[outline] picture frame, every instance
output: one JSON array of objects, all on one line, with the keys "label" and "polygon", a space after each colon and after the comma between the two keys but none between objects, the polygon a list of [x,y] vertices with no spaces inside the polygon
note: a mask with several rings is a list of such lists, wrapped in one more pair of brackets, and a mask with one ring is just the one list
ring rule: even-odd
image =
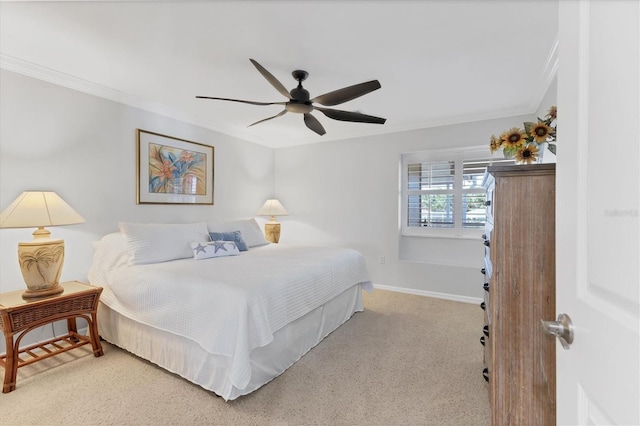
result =
[{"label": "picture frame", "polygon": [[136,128],[136,145],[137,181],[136,198],[137,204],[181,204],[214,205],[214,147],[196,142],[178,138]]}]

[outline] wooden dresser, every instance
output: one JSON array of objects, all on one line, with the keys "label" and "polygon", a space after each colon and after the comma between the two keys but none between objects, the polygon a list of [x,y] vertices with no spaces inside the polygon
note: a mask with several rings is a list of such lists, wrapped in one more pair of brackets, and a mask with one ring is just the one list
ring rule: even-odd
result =
[{"label": "wooden dresser", "polygon": [[484,236],[485,254],[484,282],[485,294],[485,321],[483,333],[485,368],[483,374],[488,382],[493,425],[556,425],[555,340],[542,332],[540,319],[555,320],[555,163],[523,166],[489,166],[485,182],[487,193],[487,223]]}]

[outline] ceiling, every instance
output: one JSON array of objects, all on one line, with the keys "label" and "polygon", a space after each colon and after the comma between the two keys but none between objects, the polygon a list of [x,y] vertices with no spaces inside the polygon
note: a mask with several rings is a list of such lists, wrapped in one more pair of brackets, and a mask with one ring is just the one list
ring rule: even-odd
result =
[{"label": "ceiling", "polygon": [[[0,2],[0,63],[1,67],[189,122],[273,148],[358,137],[534,112],[557,70],[558,0],[386,1],[371,0],[279,1],[89,1]],[[388,119],[384,125],[342,122],[314,113],[328,132],[322,137],[307,129],[301,116],[293,113],[247,128],[250,123],[278,114],[283,106],[262,106],[194,98],[199,95],[278,103],[286,100],[252,65],[248,58],[254,58],[290,90],[297,85],[290,72],[300,68],[310,73],[303,85],[314,96],[377,78],[383,88],[333,108],[364,113]]]}]

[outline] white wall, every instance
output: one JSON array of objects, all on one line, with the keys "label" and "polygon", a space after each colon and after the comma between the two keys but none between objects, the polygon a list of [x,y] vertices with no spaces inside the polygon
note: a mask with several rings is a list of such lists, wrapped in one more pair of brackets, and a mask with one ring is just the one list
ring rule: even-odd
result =
[{"label": "white wall", "polygon": [[[155,222],[171,222],[212,221],[252,217],[265,200],[274,194],[274,155],[271,149],[161,116],[1,69],[0,81],[0,210],[4,209],[24,190],[54,190],[87,220],[83,224],[50,228],[52,236],[65,239],[66,251],[62,280],[85,280],[93,253],[92,242],[108,232],[116,231],[118,221]],[[215,189],[213,206],[167,205],[136,205],[136,128],[143,129],[215,146]],[[31,229],[0,229],[0,292],[25,289],[17,260],[17,242],[32,240]]]},{"label": "white wall", "polygon": [[[395,287],[407,292],[436,295],[443,293],[465,300],[482,297],[482,274],[484,250],[481,240],[405,237],[400,235],[400,161],[402,153],[431,149],[486,145],[489,157],[489,137],[515,126],[522,127],[524,121],[533,121],[534,114],[459,124],[365,138],[277,149],[275,153],[275,181],[276,195],[283,203],[290,215],[279,219],[282,224],[281,243],[340,245],[358,249],[364,254],[373,281],[376,285]],[[556,88],[554,82],[542,102],[552,102],[542,107],[544,113],[554,101]]]}]

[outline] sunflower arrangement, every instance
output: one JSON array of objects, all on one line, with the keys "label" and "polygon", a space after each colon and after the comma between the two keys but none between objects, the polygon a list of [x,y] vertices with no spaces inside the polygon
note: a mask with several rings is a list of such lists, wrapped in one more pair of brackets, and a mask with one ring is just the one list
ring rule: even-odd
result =
[{"label": "sunflower arrangement", "polygon": [[557,116],[557,106],[551,106],[544,118],[538,118],[536,122],[524,122],[524,129],[514,127],[504,132],[498,137],[492,135],[490,141],[490,149],[492,153],[502,148],[506,158],[514,158],[520,163],[530,164],[538,159],[539,153],[545,143],[548,145],[548,150],[556,155],[556,128],[555,123]]}]

